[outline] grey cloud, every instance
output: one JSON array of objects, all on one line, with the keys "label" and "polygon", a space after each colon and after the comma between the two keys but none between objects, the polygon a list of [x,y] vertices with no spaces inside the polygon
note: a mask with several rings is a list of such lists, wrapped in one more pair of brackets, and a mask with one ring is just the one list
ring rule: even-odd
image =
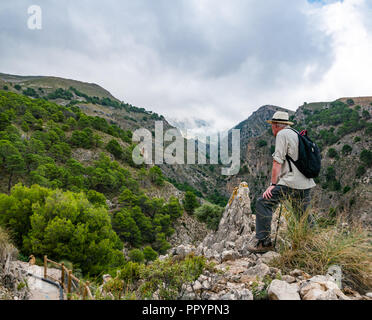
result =
[{"label": "grey cloud", "polygon": [[[198,108],[214,110],[212,116],[218,126],[224,116],[231,123],[240,121],[258,106],[252,103],[260,102],[278,104],[270,100],[269,93],[285,86],[293,86],[305,80],[303,75],[309,64],[315,68],[306,81],[317,82],[332,65],[333,55],[329,37],[317,29],[316,22],[305,13],[307,0],[263,0],[227,0],[163,0],[107,1],[87,0],[74,1],[40,0],[38,4],[43,8],[43,30],[36,32],[26,29],[27,9],[34,1],[21,0],[0,2],[0,72],[11,72],[29,64],[27,70],[50,70],[50,75],[59,75],[72,70],[76,78],[105,85],[122,99],[172,117],[192,113]],[[230,110],[226,116],[227,103]],[[208,111],[202,115],[207,118]]]}]

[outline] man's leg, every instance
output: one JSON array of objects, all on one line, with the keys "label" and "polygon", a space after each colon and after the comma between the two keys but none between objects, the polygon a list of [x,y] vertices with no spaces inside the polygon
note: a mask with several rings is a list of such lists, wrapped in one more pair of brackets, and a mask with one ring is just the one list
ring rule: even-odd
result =
[{"label": "man's leg", "polygon": [[[298,220],[306,213],[306,211],[309,207],[311,201],[310,192],[311,189],[306,189],[304,190],[296,190],[296,194],[294,196],[294,202],[293,204],[295,212],[296,215]],[[309,227],[313,227],[315,223],[312,215],[309,211],[307,220]]]},{"label": "man's leg", "polygon": [[286,197],[289,191],[289,188],[285,186],[276,186],[272,191],[272,197],[269,199],[265,199],[261,197],[257,200],[256,207],[256,238],[259,240],[265,240],[269,242],[270,238],[271,230],[271,225],[273,210],[280,202],[282,200]]},{"label": "man's leg", "polygon": [[[310,204],[311,200],[311,198],[310,193],[311,189],[308,189],[304,190],[303,210],[303,213],[306,213],[306,210],[309,209]],[[308,214],[307,222],[308,220],[308,224],[312,229],[315,225],[315,221],[314,217],[310,211]]]}]

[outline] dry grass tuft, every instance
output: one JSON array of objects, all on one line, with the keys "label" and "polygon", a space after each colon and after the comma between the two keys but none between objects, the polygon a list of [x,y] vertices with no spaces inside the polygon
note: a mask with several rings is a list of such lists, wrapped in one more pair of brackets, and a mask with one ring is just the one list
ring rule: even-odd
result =
[{"label": "dry grass tuft", "polygon": [[289,201],[285,201],[284,217],[286,221],[287,228],[280,233],[282,240],[278,250],[282,256],[274,261],[275,265],[287,273],[294,269],[300,269],[312,275],[322,274],[326,274],[328,269],[332,265],[339,265],[343,270],[344,283],[352,287],[357,290],[367,290],[372,288],[372,238],[360,224],[347,222],[344,216],[340,216],[335,219],[331,220],[329,224],[324,224],[324,217],[321,224],[317,222],[318,218],[314,216],[315,224],[314,228],[310,228],[308,221],[309,209],[301,218],[297,219],[295,213]]},{"label": "dry grass tuft", "polygon": [[18,252],[16,248],[12,245],[10,238],[7,232],[0,227],[0,265],[1,267],[5,263],[9,256],[12,258],[16,257]]}]

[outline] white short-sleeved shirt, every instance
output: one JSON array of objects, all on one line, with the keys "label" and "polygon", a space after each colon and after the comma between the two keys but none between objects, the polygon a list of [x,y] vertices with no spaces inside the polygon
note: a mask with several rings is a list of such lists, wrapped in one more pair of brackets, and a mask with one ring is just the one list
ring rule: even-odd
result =
[{"label": "white short-sleeved shirt", "polygon": [[291,173],[288,162],[286,158],[287,153],[295,162],[298,158],[298,150],[299,140],[297,133],[287,128],[291,128],[288,126],[280,131],[279,131],[276,137],[276,142],[275,151],[272,156],[273,156],[274,160],[281,164],[282,164],[281,170],[279,178],[278,185],[284,185],[294,189],[307,189],[315,187],[316,185],[313,179],[305,177],[297,168],[293,163],[291,163],[292,171]]}]

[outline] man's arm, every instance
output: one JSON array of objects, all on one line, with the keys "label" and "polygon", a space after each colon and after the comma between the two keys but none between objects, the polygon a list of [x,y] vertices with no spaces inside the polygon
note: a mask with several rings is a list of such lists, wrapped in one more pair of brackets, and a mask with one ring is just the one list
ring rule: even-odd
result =
[{"label": "man's arm", "polygon": [[281,170],[282,164],[281,164],[275,160],[273,160],[272,176],[271,183],[273,184],[277,184]]},{"label": "man's arm", "polygon": [[[281,164],[275,160],[273,160],[272,176],[271,181],[272,184],[277,184],[281,170],[281,168],[282,164]],[[270,192],[276,187],[272,185],[264,192],[263,197],[265,199],[269,199],[272,197],[272,193]]]}]

